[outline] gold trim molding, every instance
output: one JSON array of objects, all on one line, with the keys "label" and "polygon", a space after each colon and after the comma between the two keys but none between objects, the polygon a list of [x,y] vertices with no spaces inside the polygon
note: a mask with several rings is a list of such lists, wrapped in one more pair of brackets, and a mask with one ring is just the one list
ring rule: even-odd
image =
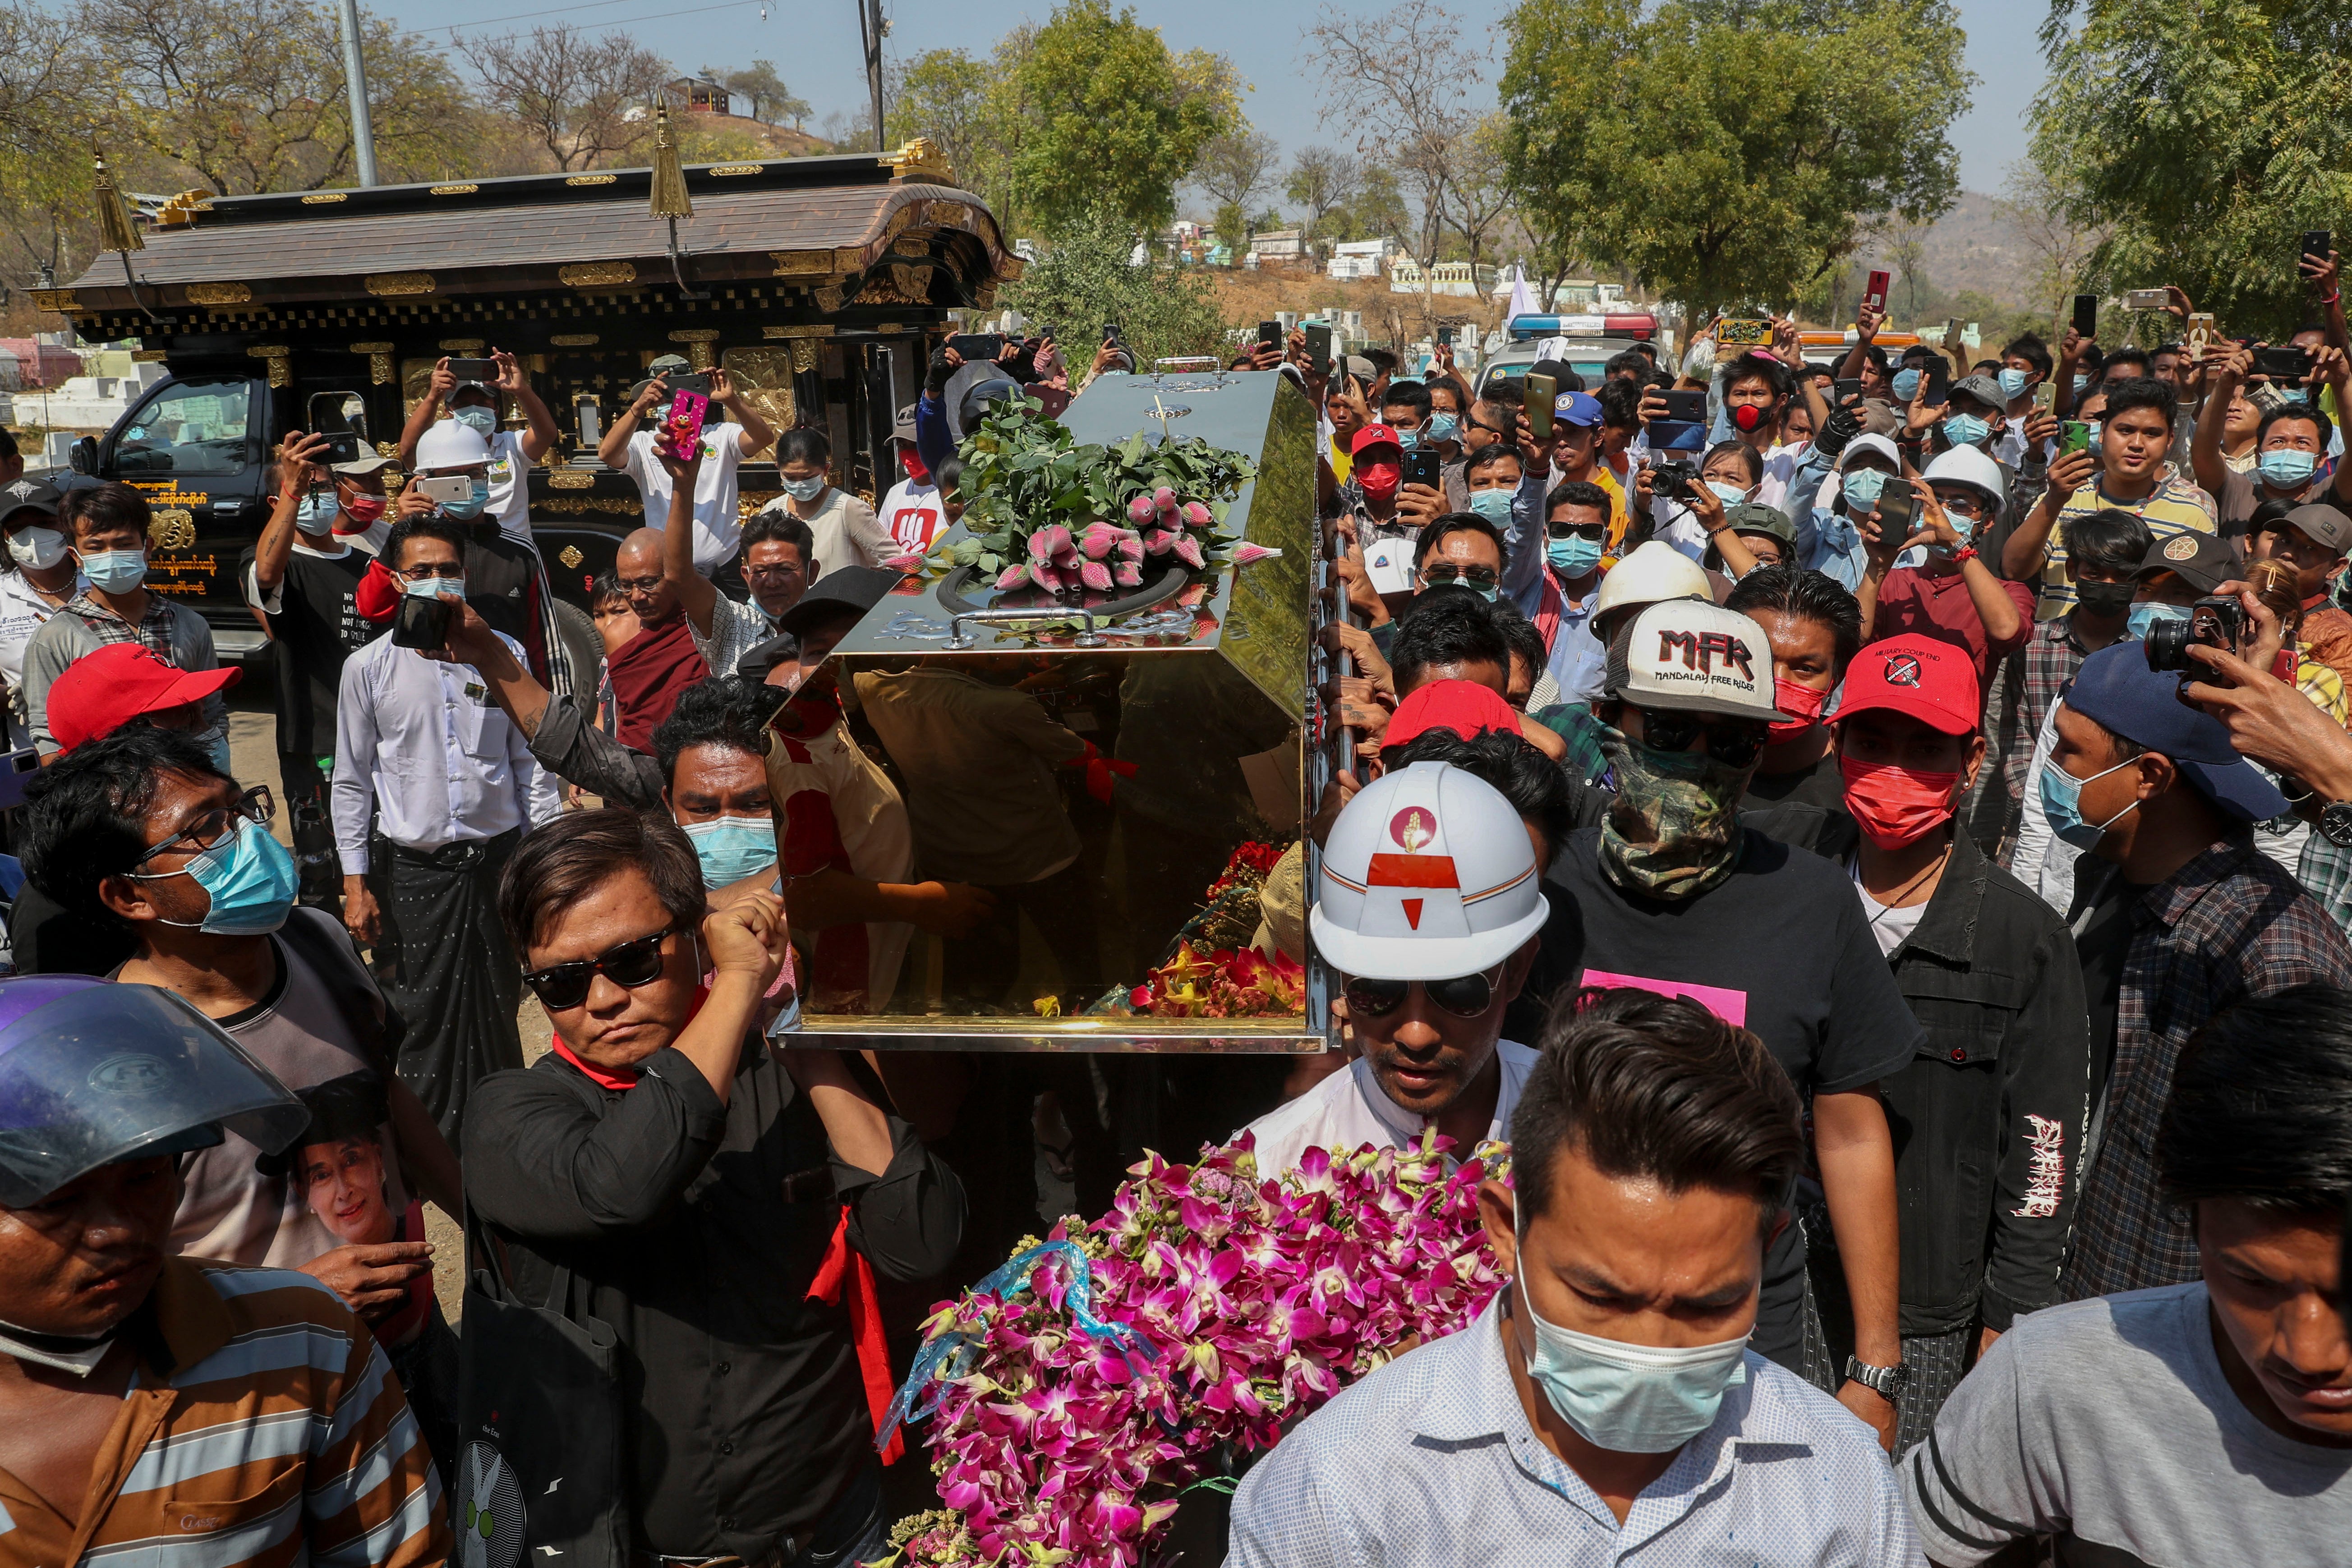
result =
[{"label": "gold trim molding", "polygon": [[559,348],[583,348],[595,346],[600,341],[599,334],[592,333],[552,334],[548,341],[551,346]]},{"label": "gold trim molding", "polygon": [[249,302],[253,297],[250,286],[242,282],[190,283],[185,289],[186,299],[191,304],[208,307],[233,305]]},{"label": "gold trim molding", "polygon": [[588,472],[565,469],[555,469],[549,472],[546,481],[551,489],[570,490],[593,489],[594,481],[593,475]]},{"label": "gold trim molding", "polygon": [[757,163],[712,165],[706,172],[714,177],[727,177],[754,174],[762,172],[763,164]]},{"label": "gold trim molding", "polygon": [[486,345],[485,340],[477,338],[458,338],[440,341],[437,346],[443,353],[465,357],[479,357]]},{"label": "gold trim molding", "polygon": [[369,293],[380,297],[431,296],[436,289],[436,279],[431,272],[411,271],[365,275],[362,281]]},{"label": "gold trim molding", "polygon": [[475,194],[479,190],[479,184],[473,183],[459,183],[431,186],[429,190],[431,195],[443,196]]},{"label": "gold trim molding", "polygon": [[763,339],[772,341],[803,338],[822,338],[835,335],[836,329],[832,324],[796,324],[789,325],[765,324],[761,330]]},{"label": "gold trim molding", "polygon": [[567,286],[583,289],[616,287],[633,284],[637,280],[637,271],[633,262],[614,261],[565,265],[558,269],[559,279]]},{"label": "gold trim molding", "polygon": [[331,205],[344,202],[347,198],[347,193],[340,191],[309,193],[300,198],[302,205]]},{"label": "gold trim molding", "polygon": [[928,138],[919,136],[906,142],[898,152],[879,154],[877,163],[891,168],[893,183],[916,182],[956,184],[953,172],[943,151]]},{"label": "gold trim molding", "polygon": [[379,385],[392,384],[395,378],[393,356],[398,345],[391,342],[365,342],[348,344],[348,352],[356,354],[367,354],[370,359],[371,384]]},{"label": "gold trim molding", "polygon": [[131,357],[134,363],[164,363],[169,359],[168,351],[157,349],[140,349],[132,352]]},{"label": "gold trim molding", "polygon": [[581,187],[607,185],[615,183],[617,175],[608,173],[577,174],[568,177],[565,183],[567,186]]},{"label": "gold trim molding", "polygon": [[721,334],[715,329],[677,329],[667,332],[667,341],[690,346],[689,359],[695,371],[708,371],[715,368],[718,361],[714,345]]},{"label": "gold trim molding", "polygon": [[289,346],[281,344],[250,345],[247,352],[248,356],[261,358],[266,363],[268,384],[274,389],[290,384]]},{"label": "gold trim molding", "polygon": [[71,311],[80,309],[75,293],[69,289],[37,289],[33,291],[32,297],[37,310],[47,311]]},{"label": "gold trim molding", "polygon": [[830,250],[771,251],[771,258],[774,265],[774,276],[781,278],[830,275],[835,269],[835,257]]}]

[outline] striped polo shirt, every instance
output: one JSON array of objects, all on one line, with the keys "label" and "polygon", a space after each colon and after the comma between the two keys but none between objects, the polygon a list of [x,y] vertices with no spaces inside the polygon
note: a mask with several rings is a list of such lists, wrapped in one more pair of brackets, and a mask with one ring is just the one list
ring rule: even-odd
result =
[{"label": "striped polo shirt", "polygon": [[431,1457],[382,1351],[331,1289],[303,1274],[174,1258],[165,1262],[143,1323],[133,1321],[141,1357],[126,1399],[131,1410],[96,1456],[89,1514],[78,1520],[59,1513],[13,1476],[0,1469],[0,1562],[34,1568],[116,1564],[128,1568],[278,1568],[303,1563],[336,1568],[424,1568],[447,1558],[452,1542]]},{"label": "striped polo shirt", "polygon": [[2074,586],[2066,577],[2066,531],[2069,520],[2110,508],[2136,513],[2146,523],[2156,545],[2189,531],[2212,535],[2220,531],[2213,499],[2184,473],[2168,464],[2151,494],[2137,503],[2116,500],[2103,495],[2095,479],[2069,497],[2061,507],[2051,533],[2041,580],[2035,619],[2045,621],[2071,611],[2076,600]]}]

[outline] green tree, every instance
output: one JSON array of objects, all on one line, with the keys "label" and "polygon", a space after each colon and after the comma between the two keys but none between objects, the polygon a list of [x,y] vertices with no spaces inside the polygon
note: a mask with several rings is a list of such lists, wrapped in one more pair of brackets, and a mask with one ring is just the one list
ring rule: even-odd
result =
[{"label": "green tree", "polygon": [[788,119],[797,128],[812,111],[808,103],[793,95],[768,60],[756,59],[747,68],[723,71],[706,65],[698,74],[725,87],[732,98],[743,99],[750,117],[773,125]]},{"label": "green tree", "polygon": [[1285,178],[1284,195],[1305,209],[1302,225],[1306,238],[1311,242],[1323,239],[1327,216],[1348,201],[1355,193],[1361,169],[1357,158],[1317,144],[1297,153]]},{"label": "green tree", "polygon": [[1499,87],[1507,120],[1506,159],[1531,228],[1551,233],[1601,268],[1622,268],[1701,318],[1721,306],[1784,302],[1853,251],[1870,214],[1933,220],[1957,197],[1957,155],[1946,135],[1974,79],[1959,63],[1965,40],[1949,0],[1522,0],[1505,23],[1509,52]]},{"label": "green tree", "polygon": [[2347,109],[2342,78],[2352,51],[2352,10],[2340,0],[2202,0],[2189,5],[2148,0],[2053,0],[2042,34],[2051,72],[2032,111],[2034,163],[2076,187],[2066,211],[2078,226],[2113,226],[2086,268],[2092,282],[2114,289],[2178,283],[2231,333],[2281,334],[2307,313],[2307,299],[2295,269],[2295,236],[2304,229],[2339,228],[2352,202],[2352,114]]},{"label": "green tree", "polygon": [[1353,192],[1345,202],[1331,209],[1325,226],[1325,236],[1337,242],[1387,238],[1404,239],[1412,232],[1412,221],[1395,172],[1378,163],[1360,166]]},{"label": "green tree", "polygon": [[1138,22],[1130,7],[1114,12],[1106,0],[1065,0],[1013,61],[997,95],[998,126],[1010,129],[1011,180],[1017,213],[1034,217],[1051,235],[1101,206],[1142,230],[1162,227],[1174,216],[1174,186],[1194,168],[1204,142],[1240,123],[1239,85],[1229,60],[1202,50],[1172,55],[1156,31]]},{"label": "green tree", "polygon": [[1064,333],[1064,350],[1076,367],[1083,367],[1091,357],[1093,335],[1104,322],[1115,322],[1144,367],[1156,358],[1221,353],[1227,325],[1210,283],[1201,274],[1173,267],[1150,245],[1140,266],[1130,262],[1141,233],[1120,214],[1099,207],[1063,225],[1021,279],[1005,289],[999,299],[1030,320]]}]

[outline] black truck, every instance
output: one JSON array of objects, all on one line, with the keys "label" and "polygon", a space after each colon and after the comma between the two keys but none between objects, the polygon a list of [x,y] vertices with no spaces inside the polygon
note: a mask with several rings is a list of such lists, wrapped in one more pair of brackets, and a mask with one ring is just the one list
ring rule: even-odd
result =
[{"label": "black truck", "polygon": [[[189,599],[212,621],[225,655],[252,651],[261,637],[234,583],[236,561],[266,518],[264,462],[282,431],[346,431],[387,458],[440,357],[513,353],[558,420],[562,441],[529,476],[533,531],[558,595],[577,602],[642,514],[635,483],[596,458],[598,437],[657,355],[683,354],[697,367],[723,366],[778,430],[815,425],[831,437],[836,485],[873,500],[896,479],[887,447],[896,411],[919,395],[929,338],[956,308],[985,309],[1022,267],[980,198],[961,189],[926,142],[898,152],[686,167],[693,216],[672,222],[649,216],[650,169],[173,201],[129,254],[105,253],[72,285],[36,295],[90,342],[138,341],[137,357],[169,368],[106,436],[76,444],[75,470],[142,488],[154,505],[149,587]],[[748,515],[780,491],[771,452],[740,468],[740,504]]]}]

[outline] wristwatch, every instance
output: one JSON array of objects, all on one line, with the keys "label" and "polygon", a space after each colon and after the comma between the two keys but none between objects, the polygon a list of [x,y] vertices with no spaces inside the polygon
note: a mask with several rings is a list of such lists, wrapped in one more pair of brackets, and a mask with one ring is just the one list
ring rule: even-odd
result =
[{"label": "wristwatch", "polygon": [[2352,847],[2352,803],[2336,802],[2322,807],[2317,821],[2317,826],[2321,834],[2332,844],[2339,847]]},{"label": "wristwatch", "polygon": [[1849,1355],[1844,1367],[1844,1378],[1863,1384],[1890,1401],[1895,1400],[1912,1377],[1912,1369],[1904,1364],[1882,1367],[1862,1363],[1856,1356]]}]

